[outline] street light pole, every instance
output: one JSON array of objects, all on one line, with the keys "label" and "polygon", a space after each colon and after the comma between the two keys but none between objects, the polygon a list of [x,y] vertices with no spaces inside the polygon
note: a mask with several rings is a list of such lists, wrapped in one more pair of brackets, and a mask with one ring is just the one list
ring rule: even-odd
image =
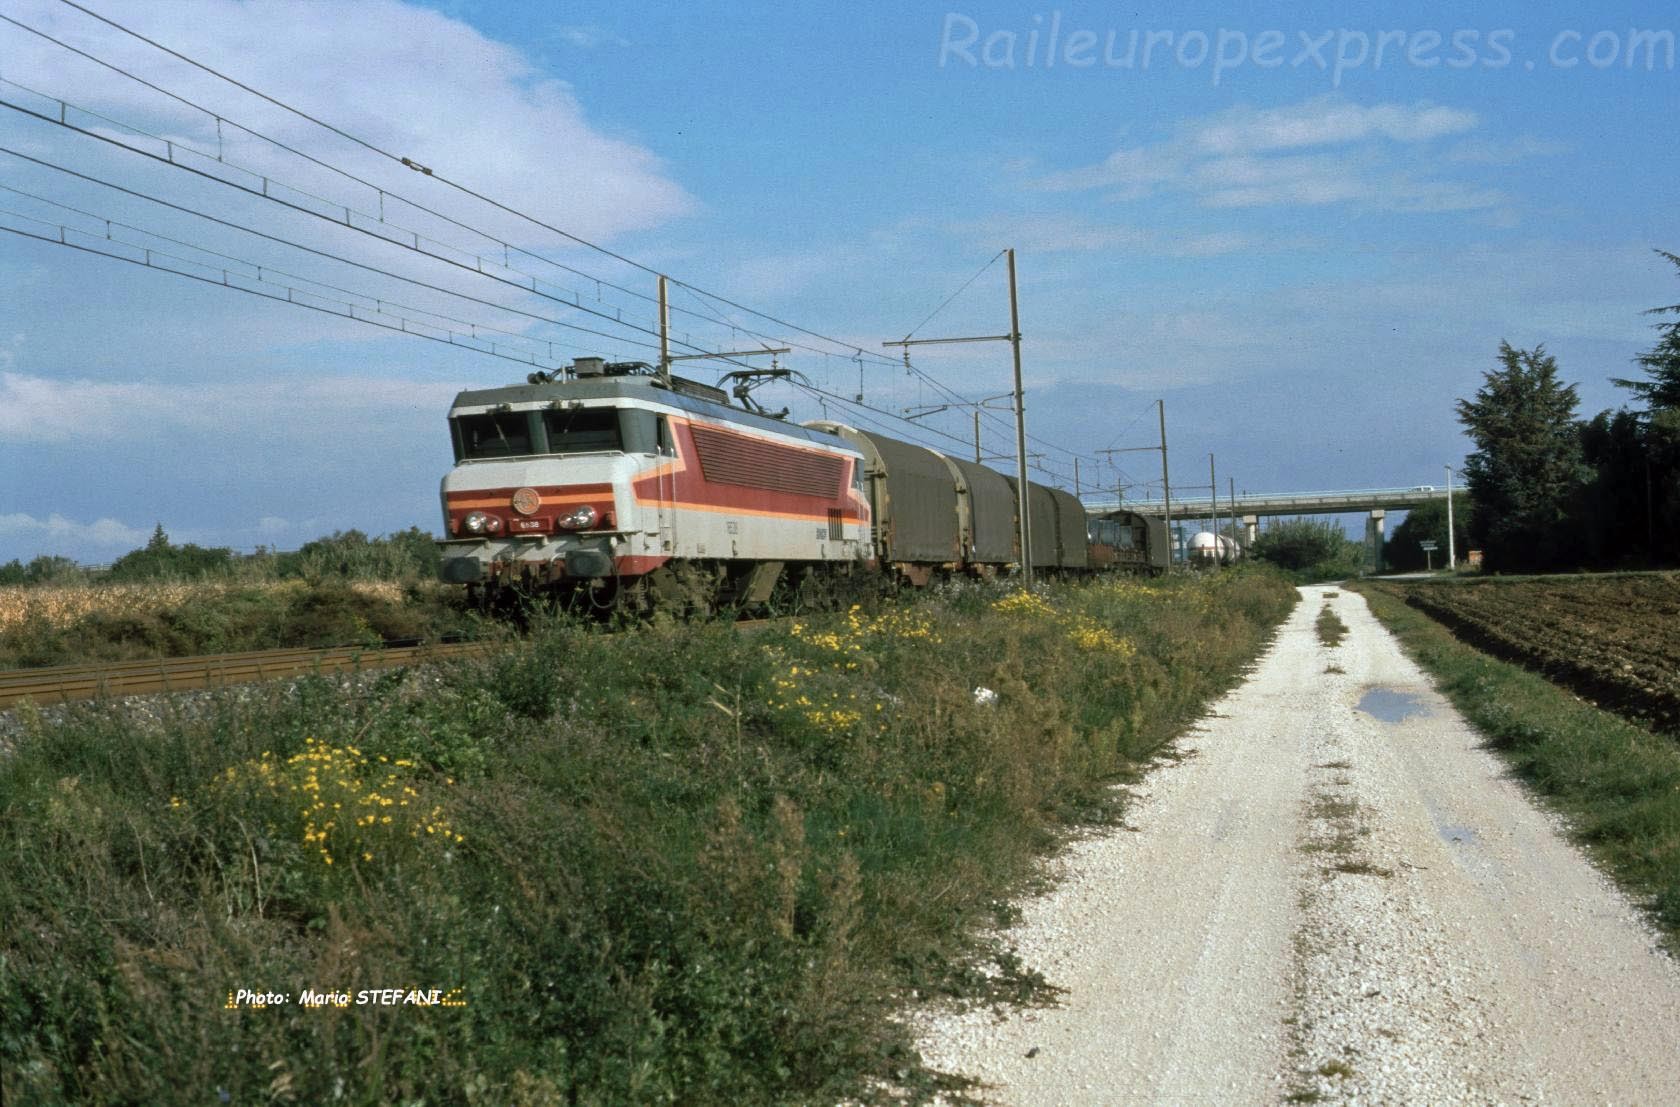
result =
[{"label": "street light pole", "polygon": [[1211,521],[1210,526],[1215,539],[1214,550],[1216,561],[1218,557],[1218,544],[1217,485],[1215,467],[1215,456],[1211,451],[1209,455],[1210,477],[1210,503],[1209,508]]},{"label": "street light pole", "polygon": [[1163,493],[1163,506],[1168,539],[1168,557],[1169,569],[1176,559],[1176,545],[1172,517],[1170,491],[1170,483],[1168,477],[1168,447],[1164,411],[1164,399],[1159,399],[1158,404]]},{"label": "street light pole", "polygon": [[1230,476],[1228,480],[1228,503],[1230,538],[1235,549],[1240,550],[1240,544],[1237,538],[1238,531],[1235,510],[1235,499],[1234,476]]},{"label": "street light pole", "polygon": [[1446,477],[1447,518],[1447,532],[1449,552],[1449,571],[1456,571],[1456,559],[1453,508],[1452,485],[1452,466],[1444,466]]}]

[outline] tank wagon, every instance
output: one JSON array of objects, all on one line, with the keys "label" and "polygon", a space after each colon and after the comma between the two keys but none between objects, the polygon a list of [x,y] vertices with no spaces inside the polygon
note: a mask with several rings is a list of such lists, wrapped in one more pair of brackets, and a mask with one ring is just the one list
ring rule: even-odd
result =
[{"label": "tank wagon", "polygon": [[1187,557],[1191,564],[1206,567],[1228,566],[1233,564],[1241,558],[1243,552],[1240,544],[1230,537],[1203,531],[1192,536],[1189,542]]},{"label": "tank wagon", "polygon": [[[535,374],[525,384],[461,392],[448,413],[456,464],[442,480],[441,576],[490,605],[517,595],[543,594],[632,609],[657,605],[702,610],[721,603],[766,603],[778,586],[819,586],[860,573],[886,574],[922,586],[939,574],[993,575],[1019,566],[1015,483],[992,469],[844,424],[822,421],[800,425],[731,404],[725,391],[678,377],[664,379],[646,365],[579,358],[564,377]],[[1033,566],[1051,571],[1085,569],[1090,563],[1082,505],[1066,492],[1029,482]]]},{"label": "tank wagon", "polygon": [[1131,511],[1119,510],[1094,517],[1089,521],[1088,532],[1091,567],[1098,570],[1117,570],[1157,575],[1170,569],[1170,537],[1165,520]]}]

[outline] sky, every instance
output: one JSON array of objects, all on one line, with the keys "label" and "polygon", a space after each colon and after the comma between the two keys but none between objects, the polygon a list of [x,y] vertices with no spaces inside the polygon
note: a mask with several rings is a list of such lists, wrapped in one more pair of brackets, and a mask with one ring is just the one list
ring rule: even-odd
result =
[{"label": "sky", "polygon": [[[1657,337],[1646,309],[1680,300],[1674,268],[1653,251],[1680,251],[1673,121],[1680,113],[1680,12],[1668,4],[1185,4],[441,2],[221,0],[0,0],[0,228],[0,289],[0,562],[50,553],[101,564],[142,543],[160,523],[176,542],[285,549],[338,530],[440,529],[437,484],[450,464],[445,412],[458,389],[492,387],[577,356],[653,360],[656,273],[674,278],[672,330],[679,351],[792,346],[780,361],[807,383],[767,385],[756,396],[798,418],[837,417],[956,452],[972,451],[972,410],[956,406],[899,422],[905,410],[999,396],[1012,382],[1007,343],[913,347],[911,372],[887,339],[999,335],[1010,329],[1003,249],[1016,250],[1028,429],[1040,479],[1095,495],[1159,496],[1155,402],[1165,403],[1174,488],[1193,495],[1214,453],[1222,494],[1438,485],[1467,452],[1454,403],[1474,393],[1502,342],[1552,352],[1588,414],[1629,400],[1612,384]],[[982,427],[988,456],[1012,452],[1012,427],[994,399]],[[710,381],[732,366],[692,362],[678,371]]]}]

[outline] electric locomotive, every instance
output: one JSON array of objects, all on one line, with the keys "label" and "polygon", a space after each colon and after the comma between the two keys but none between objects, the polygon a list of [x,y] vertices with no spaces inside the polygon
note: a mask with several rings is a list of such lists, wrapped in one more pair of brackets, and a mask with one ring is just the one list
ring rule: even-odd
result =
[{"label": "electric locomotive", "polygon": [[440,486],[445,529],[440,574],[488,605],[521,594],[544,594],[627,610],[657,604],[699,611],[724,603],[763,603],[781,583],[843,576],[872,563],[870,506],[863,490],[863,455],[839,436],[729,405],[725,391],[675,376],[659,375],[649,365],[580,357],[568,372],[532,375],[524,385],[460,392],[448,413],[455,463]]}]

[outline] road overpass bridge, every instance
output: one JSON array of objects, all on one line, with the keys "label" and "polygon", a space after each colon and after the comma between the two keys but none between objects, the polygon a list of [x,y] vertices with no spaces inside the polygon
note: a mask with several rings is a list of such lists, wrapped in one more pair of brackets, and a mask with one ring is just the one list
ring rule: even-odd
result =
[{"label": "road overpass bridge", "polygon": [[[1367,512],[1366,542],[1379,549],[1383,540],[1385,515],[1388,510],[1409,510],[1430,501],[1446,499],[1446,488],[1420,484],[1412,487],[1285,493],[1244,493],[1233,498],[1200,496],[1171,499],[1171,519],[1239,518],[1245,529],[1245,543],[1252,542],[1257,536],[1259,518],[1269,516],[1297,516]],[[1121,508],[1159,517],[1166,513],[1163,500],[1117,500],[1113,498],[1087,497],[1084,501],[1089,515],[1098,515]]]},{"label": "road overpass bridge", "polygon": [[[1445,499],[1445,488],[1424,485],[1411,487],[1288,493],[1242,493],[1233,499],[1223,496],[1211,501],[1209,496],[1173,497],[1171,505],[1173,519],[1208,518],[1216,507],[1219,515],[1281,516],[1333,514],[1380,510],[1402,510],[1414,508],[1428,501]],[[1083,499],[1089,513],[1095,515],[1121,507],[1149,515],[1163,517],[1165,505],[1161,499],[1118,501],[1111,497],[1088,496]]]}]

